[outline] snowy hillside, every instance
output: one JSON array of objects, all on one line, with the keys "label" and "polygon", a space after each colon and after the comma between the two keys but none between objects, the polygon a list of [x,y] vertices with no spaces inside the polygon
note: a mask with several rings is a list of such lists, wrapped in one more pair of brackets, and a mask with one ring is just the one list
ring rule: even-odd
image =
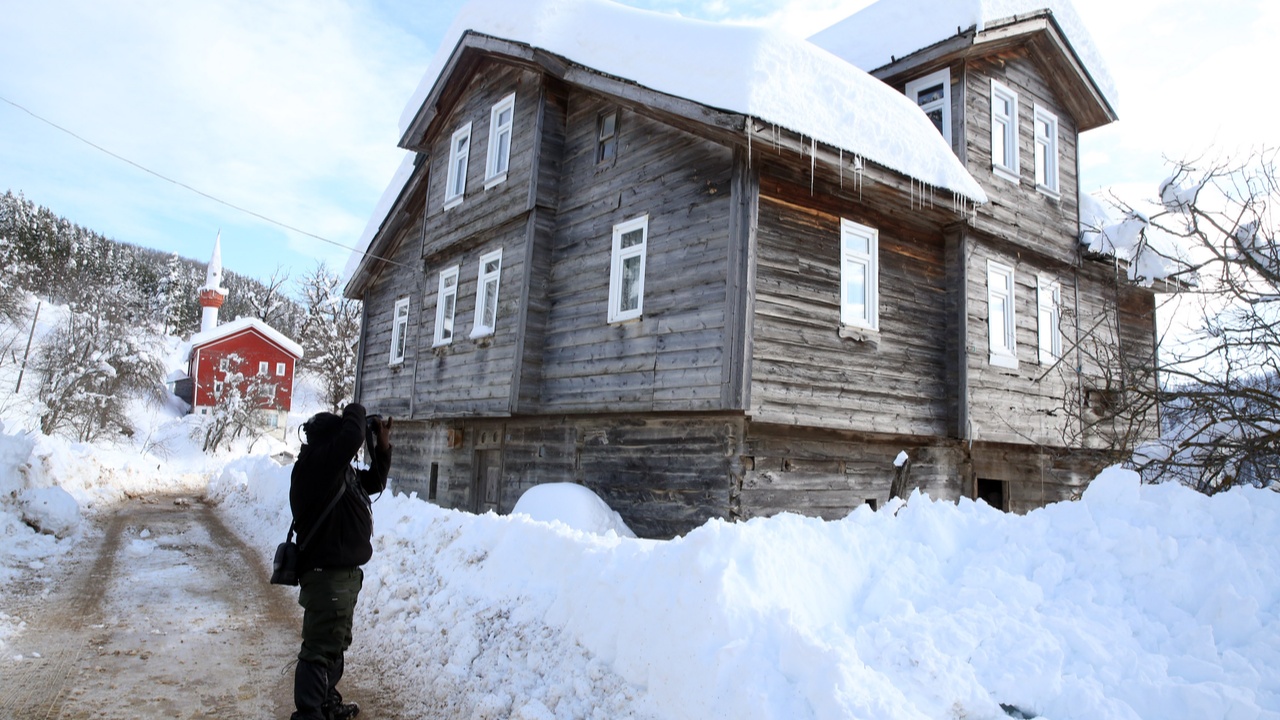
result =
[{"label": "snowy hillside", "polygon": [[[1032,717],[1066,720],[1280,719],[1280,550],[1273,537],[1280,520],[1280,494],[1241,488],[1209,498],[1175,485],[1141,486],[1133,473],[1112,469],[1097,480],[1081,499],[1014,517],[963,499],[958,505],[919,496],[830,523],[788,514],[739,524],[711,522],[674,541],[635,540],[610,529],[597,533],[522,516],[476,516],[388,492],[375,503],[376,543],[358,610],[353,662],[376,664],[397,683],[405,707],[422,716],[541,720],[579,718],[828,718],[997,720]],[[262,443],[206,458],[173,408],[135,406],[136,437],[113,445],[80,445],[30,432],[29,405],[5,395],[0,415],[0,651],[22,624],[5,612],[5,588],[15,577],[42,578],[86,532],[81,516],[105,513],[125,494],[172,489],[205,494],[262,554],[263,564],[288,525],[287,492],[290,469],[268,457],[284,446]],[[540,517],[559,504],[562,517],[597,529],[618,527],[608,512],[554,489],[537,504]],[[13,383],[12,365],[0,368],[0,382]],[[34,524],[61,535],[35,533]]]}]

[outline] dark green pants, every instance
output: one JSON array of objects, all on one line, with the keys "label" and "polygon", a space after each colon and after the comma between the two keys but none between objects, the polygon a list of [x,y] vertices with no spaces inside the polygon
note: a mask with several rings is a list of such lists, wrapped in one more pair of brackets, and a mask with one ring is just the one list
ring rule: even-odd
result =
[{"label": "dark green pants", "polygon": [[301,649],[297,658],[333,669],[340,664],[344,652],[351,645],[354,608],[362,585],[363,571],[357,568],[313,570],[305,571],[300,578],[299,604],[304,608]]}]

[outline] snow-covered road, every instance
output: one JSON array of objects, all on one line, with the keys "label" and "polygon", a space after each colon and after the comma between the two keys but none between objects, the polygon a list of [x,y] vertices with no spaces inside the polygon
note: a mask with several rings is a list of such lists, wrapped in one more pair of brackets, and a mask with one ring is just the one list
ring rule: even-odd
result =
[{"label": "snow-covered road", "polygon": [[[161,497],[129,501],[105,521],[59,570],[69,574],[46,591],[39,583],[30,583],[9,612],[23,618],[27,627],[0,661],[0,718],[286,718],[292,709],[292,666],[299,622],[295,591],[266,584],[259,555],[226,528],[211,508],[186,498]],[[372,669],[353,666],[343,690],[376,717],[397,717],[396,709],[383,706]]]}]

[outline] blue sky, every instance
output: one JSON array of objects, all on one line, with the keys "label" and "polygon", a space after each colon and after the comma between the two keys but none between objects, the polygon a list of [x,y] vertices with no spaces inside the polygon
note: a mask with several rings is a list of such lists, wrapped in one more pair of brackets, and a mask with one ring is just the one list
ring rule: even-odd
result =
[{"label": "blue sky", "polygon": [[[205,197],[118,160],[29,115],[11,102],[139,165],[223,201],[348,247],[355,245],[403,154],[396,146],[400,115],[463,0],[212,0],[197,3],[156,0],[104,3],[93,0],[0,0],[5,19],[0,30],[0,192],[8,188],[76,222],[118,239],[205,261],[220,230],[226,267],[262,279],[280,268],[296,279],[322,260],[341,271],[350,251],[274,224]],[[1085,134],[1082,141],[1082,180],[1085,190],[1116,186],[1129,193],[1151,189],[1168,174],[1164,159],[1243,150],[1278,141],[1272,129],[1280,101],[1266,82],[1275,66],[1273,43],[1280,34],[1280,3],[1228,0],[1211,5],[1199,0],[1077,0],[1076,6],[1120,87],[1120,123]],[[771,25],[805,37],[863,7],[868,0],[626,0],[625,4],[703,19]]]}]

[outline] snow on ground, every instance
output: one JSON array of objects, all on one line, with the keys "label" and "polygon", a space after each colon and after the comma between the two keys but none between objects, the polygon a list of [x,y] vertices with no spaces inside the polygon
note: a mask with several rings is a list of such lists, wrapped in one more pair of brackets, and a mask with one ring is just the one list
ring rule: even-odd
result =
[{"label": "snow on ground", "polygon": [[[1269,533],[1280,518],[1280,496],[1269,491],[1237,490],[1210,499],[1176,485],[1141,486],[1135,474],[1116,469],[1102,475],[1079,502],[1058,504],[1023,516],[1006,515],[982,504],[934,502],[920,495],[873,513],[866,507],[835,523],[789,515],[737,524],[712,522],[674,541],[637,540],[532,520],[526,516],[478,516],[441,509],[410,496],[383,496],[375,505],[377,536],[357,619],[357,646],[390,664],[403,679],[407,703],[483,717],[830,718],[1007,718],[1003,704],[1032,718],[1280,718],[1280,682],[1270,670],[1280,661],[1280,554]],[[230,464],[210,488],[226,513],[259,547],[272,547],[287,526],[288,470],[259,457]],[[568,516],[579,500],[562,493]]]},{"label": "snow on ground", "polygon": [[[672,542],[631,538],[594,497],[579,488],[544,487],[524,504],[532,514],[478,516],[436,507],[413,496],[385,494],[375,503],[375,550],[359,605],[354,653],[358,662],[376,658],[399,678],[406,707],[436,716],[533,720],[576,718],[825,718],[1001,720],[1010,717],[1093,720],[1240,718],[1280,720],[1280,550],[1273,538],[1280,516],[1280,493],[1242,488],[1208,498],[1176,485],[1143,486],[1133,473],[1113,468],[1093,483],[1081,501],[1056,504],[1022,516],[1006,515],[977,502],[935,502],[921,495],[829,522],[789,514],[737,524],[713,521]],[[263,567],[288,527],[289,468],[270,458],[287,445],[266,441],[206,458],[190,438],[190,422],[165,408],[138,407],[139,435],[116,446],[86,446],[32,433],[21,402],[5,402],[0,433],[0,649],[21,624],[3,611],[5,587],[26,573],[46,574],[82,535],[82,516],[105,510],[125,494],[182,489],[207,492],[231,525],[262,551]]]}]

